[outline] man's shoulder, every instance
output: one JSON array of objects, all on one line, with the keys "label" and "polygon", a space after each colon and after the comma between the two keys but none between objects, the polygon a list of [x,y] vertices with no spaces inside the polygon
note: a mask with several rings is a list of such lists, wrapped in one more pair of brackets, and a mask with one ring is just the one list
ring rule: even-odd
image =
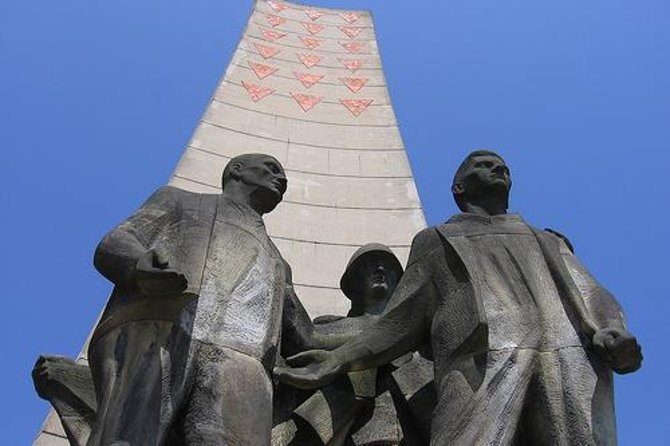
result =
[{"label": "man's shoulder", "polygon": [[460,235],[462,232],[462,222],[455,215],[443,223],[425,228],[416,234],[412,242],[412,252],[418,254],[428,252],[442,245],[442,238],[445,237]]},{"label": "man's shoulder", "polygon": [[[213,208],[216,204],[219,194],[208,194],[189,191],[172,186],[168,185],[157,188],[145,203],[144,206],[159,207],[172,207],[177,206],[185,208]],[[209,201],[209,206],[206,205]]]},{"label": "man's shoulder", "polygon": [[220,194],[202,193],[190,191],[173,186],[169,185],[165,185],[158,189],[157,188],[156,194],[164,195],[169,196],[182,200],[216,200]]},{"label": "man's shoulder", "polygon": [[574,247],[572,243],[567,236],[560,232],[556,230],[550,228],[546,228],[541,232],[549,234],[554,237],[563,242],[572,253],[574,254]]},{"label": "man's shoulder", "polygon": [[416,262],[424,258],[442,246],[442,241],[436,226],[435,226],[425,228],[415,235],[412,241],[409,260],[408,261],[408,265]]}]

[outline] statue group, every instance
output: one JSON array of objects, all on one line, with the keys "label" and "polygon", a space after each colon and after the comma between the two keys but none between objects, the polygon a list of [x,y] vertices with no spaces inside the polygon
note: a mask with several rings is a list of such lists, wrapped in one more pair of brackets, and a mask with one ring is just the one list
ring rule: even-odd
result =
[{"label": "statue group", "polygon": [[87,366],[59,356],[40,356],[32,374],[38,394],[54,405],[72,445],[422,445],[608,445],[616,443],[612,371],[623,374],[639,369],[643,357],[635,337],[627,330],[620,305],[581,265],[566,237],[552,230],[539,230],[525,223],[520,215],[507,213],[511,181],[509,168],[497,153],[481,150],[470,153],[456,170],[451,191],[461,213],[415,236],[405,270],[388,246],[372,242],[357,250],[340,280],[342,292],[352,301],[348,316],[323,316],[311,321],[293,288],[290,267],[267,234],[262,217],[281,203],[288,182],[282,165],[270,155],[248,154],[233,158],[222,172],[222,194],[198,194],[167,186],[157,190],[137,212],[106,235],[95,252],[94,265],[115,287],[89,343]]}]

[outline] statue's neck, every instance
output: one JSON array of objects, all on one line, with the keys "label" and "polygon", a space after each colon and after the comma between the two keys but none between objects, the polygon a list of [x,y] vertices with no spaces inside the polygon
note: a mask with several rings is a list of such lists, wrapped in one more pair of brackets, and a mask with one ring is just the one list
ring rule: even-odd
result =
[{"label": "statue's neck", "polygon": [[507,214],[507,208],[506,203],[465,203],[464,212],[488,217],[496,215]]},{"label": "statue's neck", "polygon": [[241,187],[236,183],[227,184],[222,194],[223,198],[230,200],[239,206],[245,208],[261,217],[263,213],[259,210],[259,206],[255,206],[254,199],[253,190],[249,188]]}]

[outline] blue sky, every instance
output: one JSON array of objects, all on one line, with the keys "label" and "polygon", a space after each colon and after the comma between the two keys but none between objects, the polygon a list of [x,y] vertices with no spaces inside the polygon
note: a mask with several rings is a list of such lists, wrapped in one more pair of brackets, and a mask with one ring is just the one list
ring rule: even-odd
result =
[{"label": "blue sky", "polygon": [[[460,159],[473,148],[490,147],[506,156],[514,179],[511,207],[536,226],[556,228],[569,236],[582,260],[619,299],[644,349],[645,361],[642,371],[615,380],[620,445],[663,444],[670,437],[667,338],[670,237],[667,230],[670,166],[670,4],[665,0],[505,0],[378,1],[312,0],[311,5],[373,10],[389,86],[429,224],[437,224],[456,211],[448,189],[452,174]],[[167,180],[234,49],[247,18],[252,1],[228,0],[142,0],[88,1],[4,0],[0,13],[0,96],[2,227],[0,236],[5,302],[1,332],[5,360],[0,372],[4,386],[2,412],[4,444],[27,444],[39,428],[48,405],[34,394],[28,373],[39,352],[76,355],[106,299],[111,286],[91,268],[91,256],[99,238]]]}]

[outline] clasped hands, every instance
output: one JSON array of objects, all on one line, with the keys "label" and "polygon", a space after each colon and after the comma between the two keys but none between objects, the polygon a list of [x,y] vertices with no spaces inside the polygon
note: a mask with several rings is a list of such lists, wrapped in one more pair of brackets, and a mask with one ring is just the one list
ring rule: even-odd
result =
[{"label": "clasped hands", "polygon": [[280,381],[295,387],[303,389],[311,389],[321,387],[332,381],[336,376],[342,372],[344,367],[334,351],[318,350],[310,350],[295,355],[285,360],[285,365],[275,367],[274,374]]}]

